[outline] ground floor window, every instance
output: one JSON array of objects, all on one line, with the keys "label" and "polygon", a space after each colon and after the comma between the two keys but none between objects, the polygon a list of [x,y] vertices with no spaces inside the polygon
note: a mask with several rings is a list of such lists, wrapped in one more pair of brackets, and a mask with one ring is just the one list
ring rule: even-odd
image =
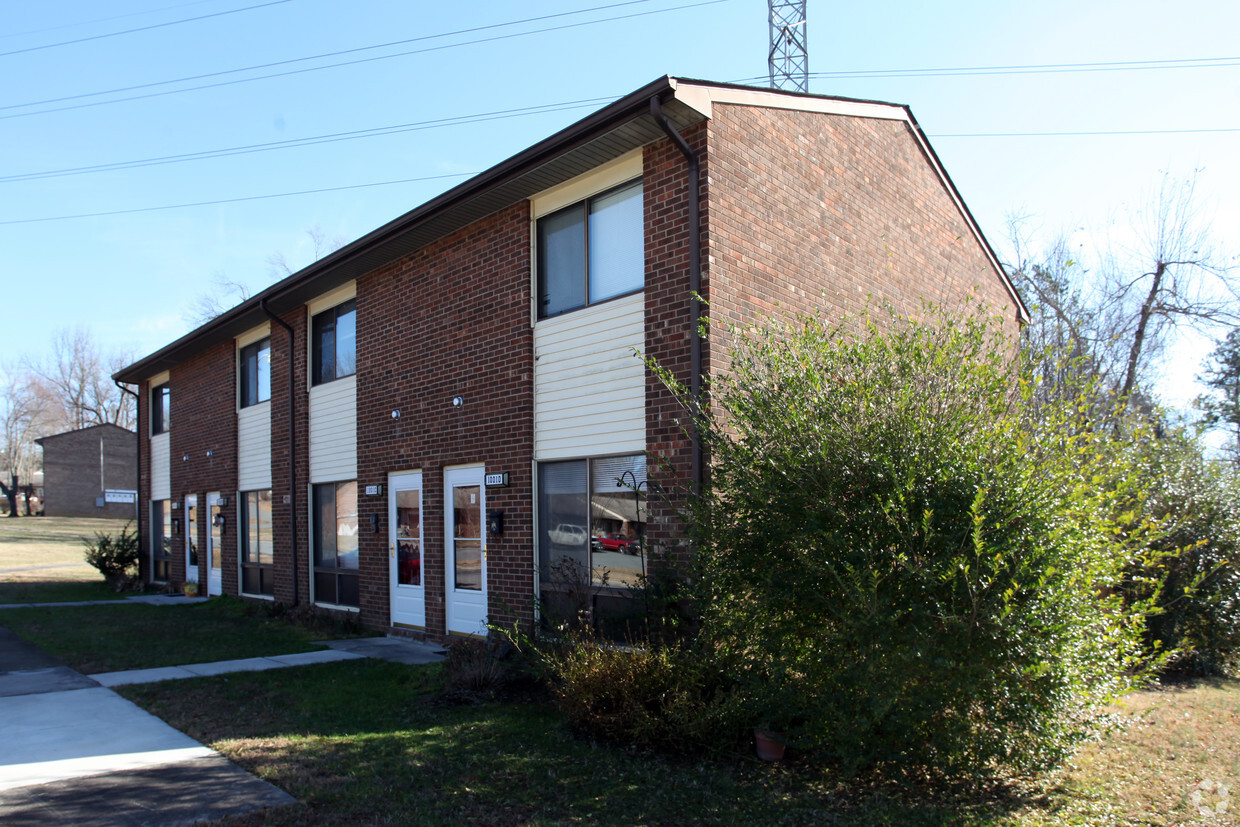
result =
[{"label": "ground floor window", "polygon": [[243,594],[274,596],[274,570],[271,489],[243,492],[241,503],[241,590]]},{"label": "ground floor window", "polygon": [[360,606],[357,481],[313,485],[314,527],[313,536],[315,602],[356,607]]},{"label": "ground floor window", "polygon": [[152,581],[167,582],[169,577],[172,544],[171,527],[171,500],[157,500],[151,502],[151,557],[152,561],[151,576]]},{"label": "ground floor window", "polygon": [[645,455],[624,456],[542,463],[538,467],[539,549],[540,578],[545,590],[563,591],[589,587],[630,587],[638,585],[645,572],[646,560],[645,534],[647,515],[646,503],[647,485]]}]

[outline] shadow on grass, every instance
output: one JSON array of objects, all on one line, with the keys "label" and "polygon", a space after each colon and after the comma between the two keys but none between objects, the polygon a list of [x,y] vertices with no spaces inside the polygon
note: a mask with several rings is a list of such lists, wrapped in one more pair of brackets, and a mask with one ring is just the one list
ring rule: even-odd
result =
[{"label": "shadow on grass", "polygon": [[86,674],[305,652],[323,648],[314,641],[334,636],[351,636],[346,632],[334,635],[330,624],[308,627],[268,614],[265,606],[255,607],[237,598],[218,597],[203,603],[167,606],[153,606],[129,602],[96,606],[7,608],[0,612],[0,624]]},{"label": "shadow on grass", "polygon": [[288,824],[323,821],[346,823],[461,823],[496,824],[573,822],[631,824],[736,823],[933,825],[989,823],[1032,802],[1013,792],[972,797],[914,794],[900,788],[846,783],[807,763],[766,764],[744,755],[716,762],[678,759],[575,738],[551,706],[530,701],[453,707],[440,701],[443,685],[441,666],[413,667],[374,661],[352,661],[287,670],[123,688],[126,696],[306,803],[236,823]]},{"label": "shadow on grass", "polygon": [[31,580],[0,583],[0,604],[11,604],[67,602],[98,600],[123,600],[126,595],[118,593],[102,580],[90,581],[64,580]]}]

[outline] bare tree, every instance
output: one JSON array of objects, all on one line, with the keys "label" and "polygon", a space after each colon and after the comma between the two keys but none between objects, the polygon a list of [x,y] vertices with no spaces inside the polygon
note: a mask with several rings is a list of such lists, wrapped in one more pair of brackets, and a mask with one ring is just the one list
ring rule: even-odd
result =
[{"label": "bare tree", "polygon": [[214,289],[210,292],[202,294],[195,300],[194,304],[183,313],[183,318],[186,323],[195,326],[201,325],[215,318],[232,307],[249,299],[251,295],[249,287],[242,282],[229,278],[224,272],[217,272],[213,278]]},{"label": "bare tree", "polygon": [[1182,326],[1204,329],[1240,321],[1240,306],[1229,278],[1232,268],[1211,242],[1208,226],[1200,217],[1195,196],[1195,177],[1183,182],[1165,175],[1154,199],[1133,217],[1137,241],[1129,250],[1113,247],[1096,257],[1100,262],[1094,274],[1082,266],[1061,235],[1038,253],[1033,252],[1027,218],[1009,218],[1009,244],[1014,254],[1007,269],[1031,306],[1032,321],[1023,332],[1028,352],[1044,359],[1039,366],[1048,393],[1068,392],[1064,383],[1090,377],[1103,390],[1114,392],[1129,401],[1129,408],[1149,407],[1151,396],[1148,377],[1175,328]]},{"label": "bare tree", "polygon": [[2,416],[3,433],[0,445],[0,491],[9,501],[9,517],[18,517],[17,498],[24,482],[27,488],[34,473],[40,466],[40,458],[34,439],[53,432],[55,427],[51,420],[55,407],[54,401],[48,396],[46,388],[23,370],[7,370],[4,374],[3,386],[0,390],[0,412]]},{"label": "bare tree", "polygon": [[[201,295],[183,315],[183,319],[188,323],[195,326],[208,322],[232,307],[251,298],[251,290],[245,283],[232,279],[222,272],[213,276],[214,288],[211,292]],[[343,246],[348,242],[344,236],[328,237],[323,229],[317,224],[305,231],[311,242],[313,262]],[[283,252],[274,252],[266,258],[269,279],[278,280],[293,274],[297,269]]]},{"label": "bare tree", "polygon": [[1171,329],[1184,325],[1202,329],[1240,322],[1240,306],[1229,278],[1232,269],[1213,243],[1209,228],[1202,221],[1195,193],[1196,174],[1181,182],[1165,174],[1155,199],[1137,215],[1139,246],[1133,259],[1137,266],[1108,266],[1106,273],[1109,300],[1127,320],[1119,339],[1127,350],[1120,393],[1128,399]]},{"label": "bare tree", "polygon": [[128,428],[134,427],[135,413],[132,398],[122,392],[111,380],[111,374],[129,360],[125,354],[104,355],[95,343],[88,329],[82,326],[71,329],[62,329],[55,334],[50,356],[42,361],[27,360],[24,366],[31,380],[42,387],[44,396],[51,401],[52,408],[45,416],[44,424],[59,424],[59,430],[75,429],[100,424],[113,424]]}]

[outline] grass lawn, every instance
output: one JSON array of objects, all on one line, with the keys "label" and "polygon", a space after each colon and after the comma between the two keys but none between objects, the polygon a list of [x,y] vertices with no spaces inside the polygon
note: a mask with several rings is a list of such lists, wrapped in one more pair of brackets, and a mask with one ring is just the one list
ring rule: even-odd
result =
[{"label": "grass lawn", "polygon": [[298,798],[301,803],[228,821],[235,824],[399,823],[404,824],[653,824],[726,823],[944,825],[1236,824],[1236,808],[1203,821],[1189,797],[1196,784],[1210,778],[1240,790],[1237,739],[1240,734],[1240,683],[1228,682],[1134,695],[1122,712],[1134,725],[1084,750],[1070,768],[1050,779],[999,794],[959,798],[910,794],[898,789],[845,783],[795,759],[772,766],[744,756],[722,762],[670,758],[591,743],[572,735],[552,707],[531,701],[458,706],[444,699],[441,666],[415,667],[366,660],[121,688],[124,695]]},{"label": "grass lawn", "polygon": [[120,520],[91,518],[25,517],[12,518],[2,517],[0,521],[0,603],[59,602],[86,600],[119,599],[123,598],[108,587],[99,572],[84,562],[84,541],[93,539],[96,532],[119,534],[126,523]]},{"label": "grass lawn", "polygon": [[0,610],[0,623],[21,637],[45,649],[81,672],[93,673],[302,652],[322,648],[311,641],[350,635],[344,630],[325,623],[308,627],[265,615],[261,607],[257,608],[235,598],[219,597],[203,603],[174,606],[155,606],[134,604],[69,607],[22,607]]}]

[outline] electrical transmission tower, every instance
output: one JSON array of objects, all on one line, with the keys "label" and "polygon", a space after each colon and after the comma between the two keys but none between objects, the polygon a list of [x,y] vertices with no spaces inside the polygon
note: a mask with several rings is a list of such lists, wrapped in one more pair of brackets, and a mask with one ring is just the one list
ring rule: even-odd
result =
[{"label": "electrical transmission tower", "polygon": [[808,92],[808,61],[806,15],[806,0],[768,0],[769,16],[770,48],[768,60],[771,88]]}]

